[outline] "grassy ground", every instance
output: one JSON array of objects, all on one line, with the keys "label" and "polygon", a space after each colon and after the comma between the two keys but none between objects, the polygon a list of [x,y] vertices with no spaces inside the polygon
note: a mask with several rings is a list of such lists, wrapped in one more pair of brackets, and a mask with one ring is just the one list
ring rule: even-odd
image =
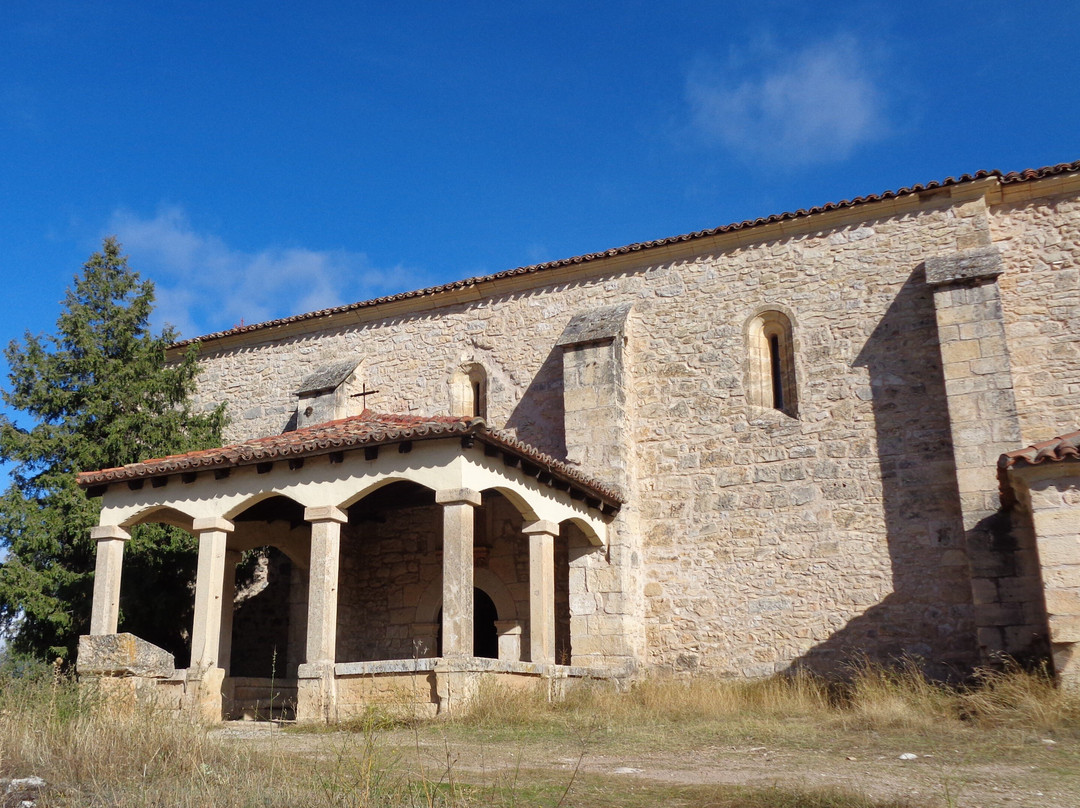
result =
[{"label": "grassy ground", "polygon": [[461,806],[648,806],[738,808],[889,808],[1030,805],[1080,806],[1080,697],[1060,692],[1042,677],[1015,670],[985,675],[970,687],[956,690],[927,682],[914,670],[886,670],[864,666],[844,688],[800,676],[748,683],[654,679],[620,693],[600,682],[577,690],[564,703],[548,704],[541,696],[488,688],[473,713],[456,721],[400,723],[373,713],[364,720],[332,732],[285,731],[244,723],[211,730],[143,712],[116,715],[90,693],[48,670],[34,669],[0,676],[0,778],[39,776],[49,782],[38,806]]}]

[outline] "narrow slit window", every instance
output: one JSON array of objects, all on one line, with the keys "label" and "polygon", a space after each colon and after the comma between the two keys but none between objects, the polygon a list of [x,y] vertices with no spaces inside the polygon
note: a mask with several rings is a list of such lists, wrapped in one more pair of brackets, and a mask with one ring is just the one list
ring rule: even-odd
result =
[{"label": "narrow slit window", "polygon": [[451,407],[450,411],[453,416],[475,416],[483,418],[487,418],[487,375],[485,369],[477,363],[472,363],[461,367],[454,372],[450,380]]},{"label": "narrow slit window", "polygon": [[473,410],[472,414],[476,416],[482,416],[484,411],[483,392],[481,382],[477,380],[472,382],[473,400]]},{"label": "narrow slit window", "polygon": [[784,390],[782,374],[782,360],[780,350],[779,336],[774,334],[769,337],[770,358],[773,404],[773,409],[784,410]]},{"label": "narrow slit window", "polygon": [[798,413],[798,395],[796,379],[793,330],[791,320],[781,311],[769,310],[756,315],[747,323],[747,361],[746,390],[748,403],[753,406],[777,410],[795,418]]}]

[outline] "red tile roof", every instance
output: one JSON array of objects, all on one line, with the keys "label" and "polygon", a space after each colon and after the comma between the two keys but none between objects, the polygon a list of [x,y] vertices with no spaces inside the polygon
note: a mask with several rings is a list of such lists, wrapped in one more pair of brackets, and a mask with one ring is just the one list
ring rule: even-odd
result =
[{"label": "red tile roof", "polygon": [[360,415],[302,428],[276,435],[248,440],[238,444],[143,461],[116,468],[79,473],[77,481],[82,488],[97,488],[112,483],[160,477],[176,474],[252,465],[286,459],[316,456],[364,447],[403,442],[458,437],[469,437],[530,466],[551,485],[582,493],[586,498],[599,499],[613,511],[626,500],[617,489],[589,477],[571,465],[553,458],[505,432],[489,428],[481,417],[419,416],[377,413],[366,410]]},{"label": "red tile roof", "polygon": [[999,469],[1006,469],[1041,464],[1047,462],[1058,462],[1068,460],[1080,460],[1080,430],[1044,442],[1035,444],[1022,449],[1002,454],[998,463]]},{"label": "red tile roof", "polygon": [[1002,454],[998,461],[999,496],[1004,507],[1011,507],[1016,501],[1015,493],[1011,482],[1008,478],[1009,469],[1021,468],[1048,463],[1068,461],[1080,461],[1080,431],[1075,431],[1041,443],[1034,444],[1025,448]]},{"label": "red tile roof", "polygon": [[704,230],[610,249],[523,267],[435,286],[254,324],[240,326],[230,329],[176,342],[170,347],[179,348],[195,343],[205,343],[228,337],[373,307],[393,302],[435,295],[502,279],[587,263],[603,259],[748,229],[764,225],[803,218],[823,212],[834,211],[994,177],[1003,185],[1020,183],[1080,171],[1080,161],[1006,173],[996,170],[982,170],[977,172],[869,195],[794,211],[781,213]]}]

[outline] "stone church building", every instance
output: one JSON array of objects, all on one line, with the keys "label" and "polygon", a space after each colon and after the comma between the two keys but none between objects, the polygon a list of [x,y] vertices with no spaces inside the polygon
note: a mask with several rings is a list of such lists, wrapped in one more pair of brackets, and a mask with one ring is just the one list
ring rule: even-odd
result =
[{"label": "stone church building", "polygon": [[[210,334],[199,339],[199,407],[227,401],[231,419],[225,447],[79,475],[82,487],[101,502],[91,633],[81,640],[79,670],[125,695],[212,719],[284,709],[305,721],[342,720],[382,700],[436,715],[467,703],[484,677],[559,690],[576,677],[626,677],[655,670],[758,678],[799,666],[834,672],[856,653],[882,661],[911,655],[942,676],[1006,655],[1050,661],[1063,684],[1080,687],[1080,172],[1079,162],[1017,173],[983,172]],[[197,536],[199,550],[190,661],[177,659],[139,638],[117,632],[124,548],[132,526],[146,522],[176,524]],[[238,563],[259,557],[259,586],[236,589]]]}]

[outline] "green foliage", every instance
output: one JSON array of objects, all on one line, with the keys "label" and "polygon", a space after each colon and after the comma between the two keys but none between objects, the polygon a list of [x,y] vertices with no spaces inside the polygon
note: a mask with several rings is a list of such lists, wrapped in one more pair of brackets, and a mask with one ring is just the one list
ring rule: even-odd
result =
[{"label": "green foliage", "polygon": [[[13,649],[40,657],[71,659],[78,635],[88,629],[95,550],[88,533],[97,522],[99,501],[88,499],[75,483],[76,474],[219,444],[224,420],[224,405],[209,414],[193,414],[189,402],[197,372],[195,345],[177,364],[165,365],[165,350],[177,335],[170,328],[155,336],[148,325],[153,305],[153,286],[131,270],[115,239],[106,238],[101,252],[92,255],[68,292],[53,336],[26,336],[6,347],[10,385],[2,394],[7,406],[23,413],[36,425],[27,429],[0,415],[0,459],[12,465],[10,486],[0,499],[0,546],[8,551],[0,567],[0,627],[11,633]],[[157,524],[139,528],[126,548],[121,626],[182,656],[184,642],[176,630],[164,634],[153,625],[179,626],[191,603],[189,585],[194,573],[193,541],[186,533]]]}]

